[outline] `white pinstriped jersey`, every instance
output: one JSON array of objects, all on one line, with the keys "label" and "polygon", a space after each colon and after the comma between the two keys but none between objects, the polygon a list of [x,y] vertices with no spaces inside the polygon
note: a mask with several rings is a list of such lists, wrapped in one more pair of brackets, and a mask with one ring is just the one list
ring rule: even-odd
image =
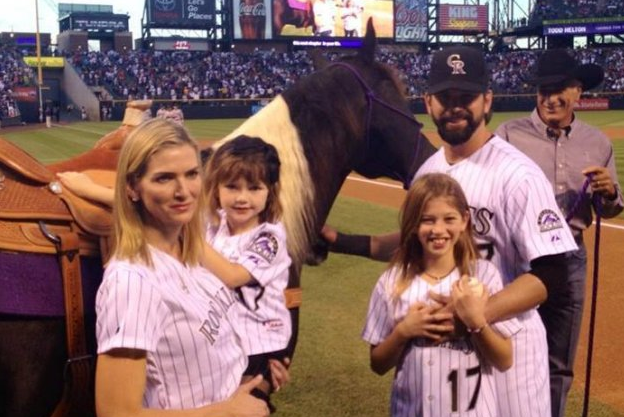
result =
[{"label": "white pinstriped jersey", "polygon": [[292,330],[290,314],[286,306],[284,292],[288,283],[289,269],[291,261],[286,244],[286,230],[281,222],[273,224],[265,222],[250,230],[237,235],[230,235],[224,211],[220,211],[220,225],[208,228],[207,241],[220,253],[231,262],[240,264],[254,277],[254,282],[240,287],[237,292],[242,308],[238,309],[237,327],[239,327],[243,345],[248,355],[253,355],[272,352],[285,349],[290,339]]},{"label": "white pinstriped jersey", "polygon": [[146,408],[167,409],[190,409],[225,400],[230,397],[240,384],[243,371],[247,365],[247,358],[232,323],[238,305],[231,291],[219,280],[203,268],[185,266],[172,257],[154,248],[150,248],[154,268],[142,264],[112,260],[105,270],[103,281],[98,291],[96,304],[98,353],[102,354],[117,348],[126,348],[147,351],[146,382],[143,403]]},{"label": "white pinstriped jersey", "polygon": [[[486,417],[503,416],[497,413],[495,379],[492,366],[484,361],[469,338],[436,345],[424,338],[414,338],[406,348],[397,367],[392,388],[391,417],[469,417],[473,416]],[[377,345],[387,338],[399,320],[405,317],[410,306],[416,302],[428,302],[430,290],[446,295],[450,295],[452,284],[461,277],[457,268],[447,277],[433,286],[417,275],[398,299],[393,297],[400,270],[394,267],[383,274],[374,288],[371,298],[366,323],[362,337],[370,344]],[[501,277],[493,264],[484,260],[477,260],[475,274],[491,293],[499,291],[502,287]],[[491,325],[497,332],[508,338],[520,330],[520,324],[515,318]]]},{"label": "white pinstriped jersey", "polygon": [[[446,161],[444,147],[427,160],[416,174],[416,178],[426,173],[439,172],[448,174],[460,183],[470,205],[475,239],[482,249],[482,254],[493,261],[501,273],[505,285],[530,268],[530,261],[539,257],[566,252],[577,249],[574,239],[555,201],[551,186],[539,167],[524,154],[499,137],[495,135],[482,147],[466,159],[452,165]],[[505,373],[496,373],[499,392],[500,415],[512,417],[549,417],[551,412],[549,390],[548,353],[545,329],[535,308],[517,316],[524,329],[514,336],[514,365]]]}]

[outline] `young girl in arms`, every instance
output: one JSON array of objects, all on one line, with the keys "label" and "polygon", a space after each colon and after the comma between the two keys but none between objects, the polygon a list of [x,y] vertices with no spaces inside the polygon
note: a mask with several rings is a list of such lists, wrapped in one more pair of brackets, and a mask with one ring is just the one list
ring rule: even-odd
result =
[{"label": "young girl in arms", "polygon": [[204,212],[200,160],[197,146],[182,126],[155,118],[137,127],[128,138],[120,153],[113,210],[114,222],[114,241],[113,256],[106,269],[96,301],[98,354],[96,377],[96,404],[98,416],[265,416],[269,413],[266,404],[249,394],[263,380],[259,377],[240,386],[242,375],[248,361],[233,326],[236,300],[222,282],[199,265],[204,245]]},{"label": "young girl in arms", "polygon": [[213,216],[213,224],[208,228],[204,258],[207,267],[230,287],[236,289],[241,308],[237,319],[244,348],[249,355],[249,365],[244,375],[253,376],[261,373],[265,377],[260,392],[254,391],[255,395],[268,401],[271,377],[268,365],[269,358],[284,359],[291,334],[291,318],[285,303],[284,291],[288,282],[288,270],[291,263],[286,244],[286,232],[280,220],[282,209],[279,200],[279,179],[280,161],[275,147],[255,137],[239,136],[225,143],[215,151],[210,160],[207,169],[207,195],[210,212]]},{"label": "young girl in arms", "polygon": [[[519,330],[519,323],[514,319],[490,325],[486,322],[484,311],[489,294],[502,288],[501,278],[493,264],[477,258],[477,252],[472,238],[469,207],[459,184],[446,174],[430,174],[420,177],[410,188],[402,208],[400,245],[387,271],[381,276],[372,293],[363,337],[371,346],[371,367],[377,374],[383,374],[396,367],[391,400],[391,416],[439,416],[496,416],[496,395],[492,366],[500,370],[508,369],[512,364],[512,348],[510,337]],[[430,290],[452,296],[458,317],[467,329],[466,337],[450,339],[446,337],[453,327],[450,323],[451,315],[442,311],[427,297]]]}]

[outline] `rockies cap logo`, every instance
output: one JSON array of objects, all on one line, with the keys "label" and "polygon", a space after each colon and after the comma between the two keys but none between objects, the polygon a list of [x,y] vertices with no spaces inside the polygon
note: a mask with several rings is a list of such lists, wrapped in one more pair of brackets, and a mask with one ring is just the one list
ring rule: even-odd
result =
[{"label": "rockies cap logo", "polygon": [[452,68],[452,75],[460,75],[464,74],[465,75],[466,73],[463,68],[464,68],[465,64],[461,59],[460,55],[458,54],[451,54],[447,59],[447,65]]}]

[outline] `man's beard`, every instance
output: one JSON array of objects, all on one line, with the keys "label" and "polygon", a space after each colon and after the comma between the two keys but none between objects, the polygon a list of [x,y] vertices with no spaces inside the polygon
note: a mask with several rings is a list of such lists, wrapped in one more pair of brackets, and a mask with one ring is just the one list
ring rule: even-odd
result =
[{"label": "man's beard", "polygon": [[[445,142],[452,146],[460,145],[465,143],[470,139],[481,123],[483,119],[483,115],[477,120],[470,111],[466,109],[452,112],[446,112],[438,119],[433,119],[438,129],[438,133]],[[465,128],[461,129],[447,129],[445,125],[449,122],[453,122],[466,119],[467,124]]]}]

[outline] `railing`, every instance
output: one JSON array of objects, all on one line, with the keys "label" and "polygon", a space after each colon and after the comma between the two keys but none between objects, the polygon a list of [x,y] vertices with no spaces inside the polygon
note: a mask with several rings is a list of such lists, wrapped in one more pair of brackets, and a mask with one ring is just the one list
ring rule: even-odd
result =
[{"label": "railing", "polygon": [[[236,118],[244,118],[249,117],[271,101],[271,98],[247,98],[231,99],[222,99],[174,100],[158,99],[153,99],[152,114],[156,115],[157,110],[162,106],[176,105],[182,109],[185,119]],[[524,93],[526,94],[494,94],[494,112],[531,111],[535,106],[536,94]],[[624,92],[598,92],[584,94],[583,99],[608,99],[608,109],[624,109]],[[122,120],[127,100],[112,100],[110,101],[102,101],[100,105],[112,110],[110,120]],[[409,96],[411,110],[415,113],[426,113],[422,96]]]}]

